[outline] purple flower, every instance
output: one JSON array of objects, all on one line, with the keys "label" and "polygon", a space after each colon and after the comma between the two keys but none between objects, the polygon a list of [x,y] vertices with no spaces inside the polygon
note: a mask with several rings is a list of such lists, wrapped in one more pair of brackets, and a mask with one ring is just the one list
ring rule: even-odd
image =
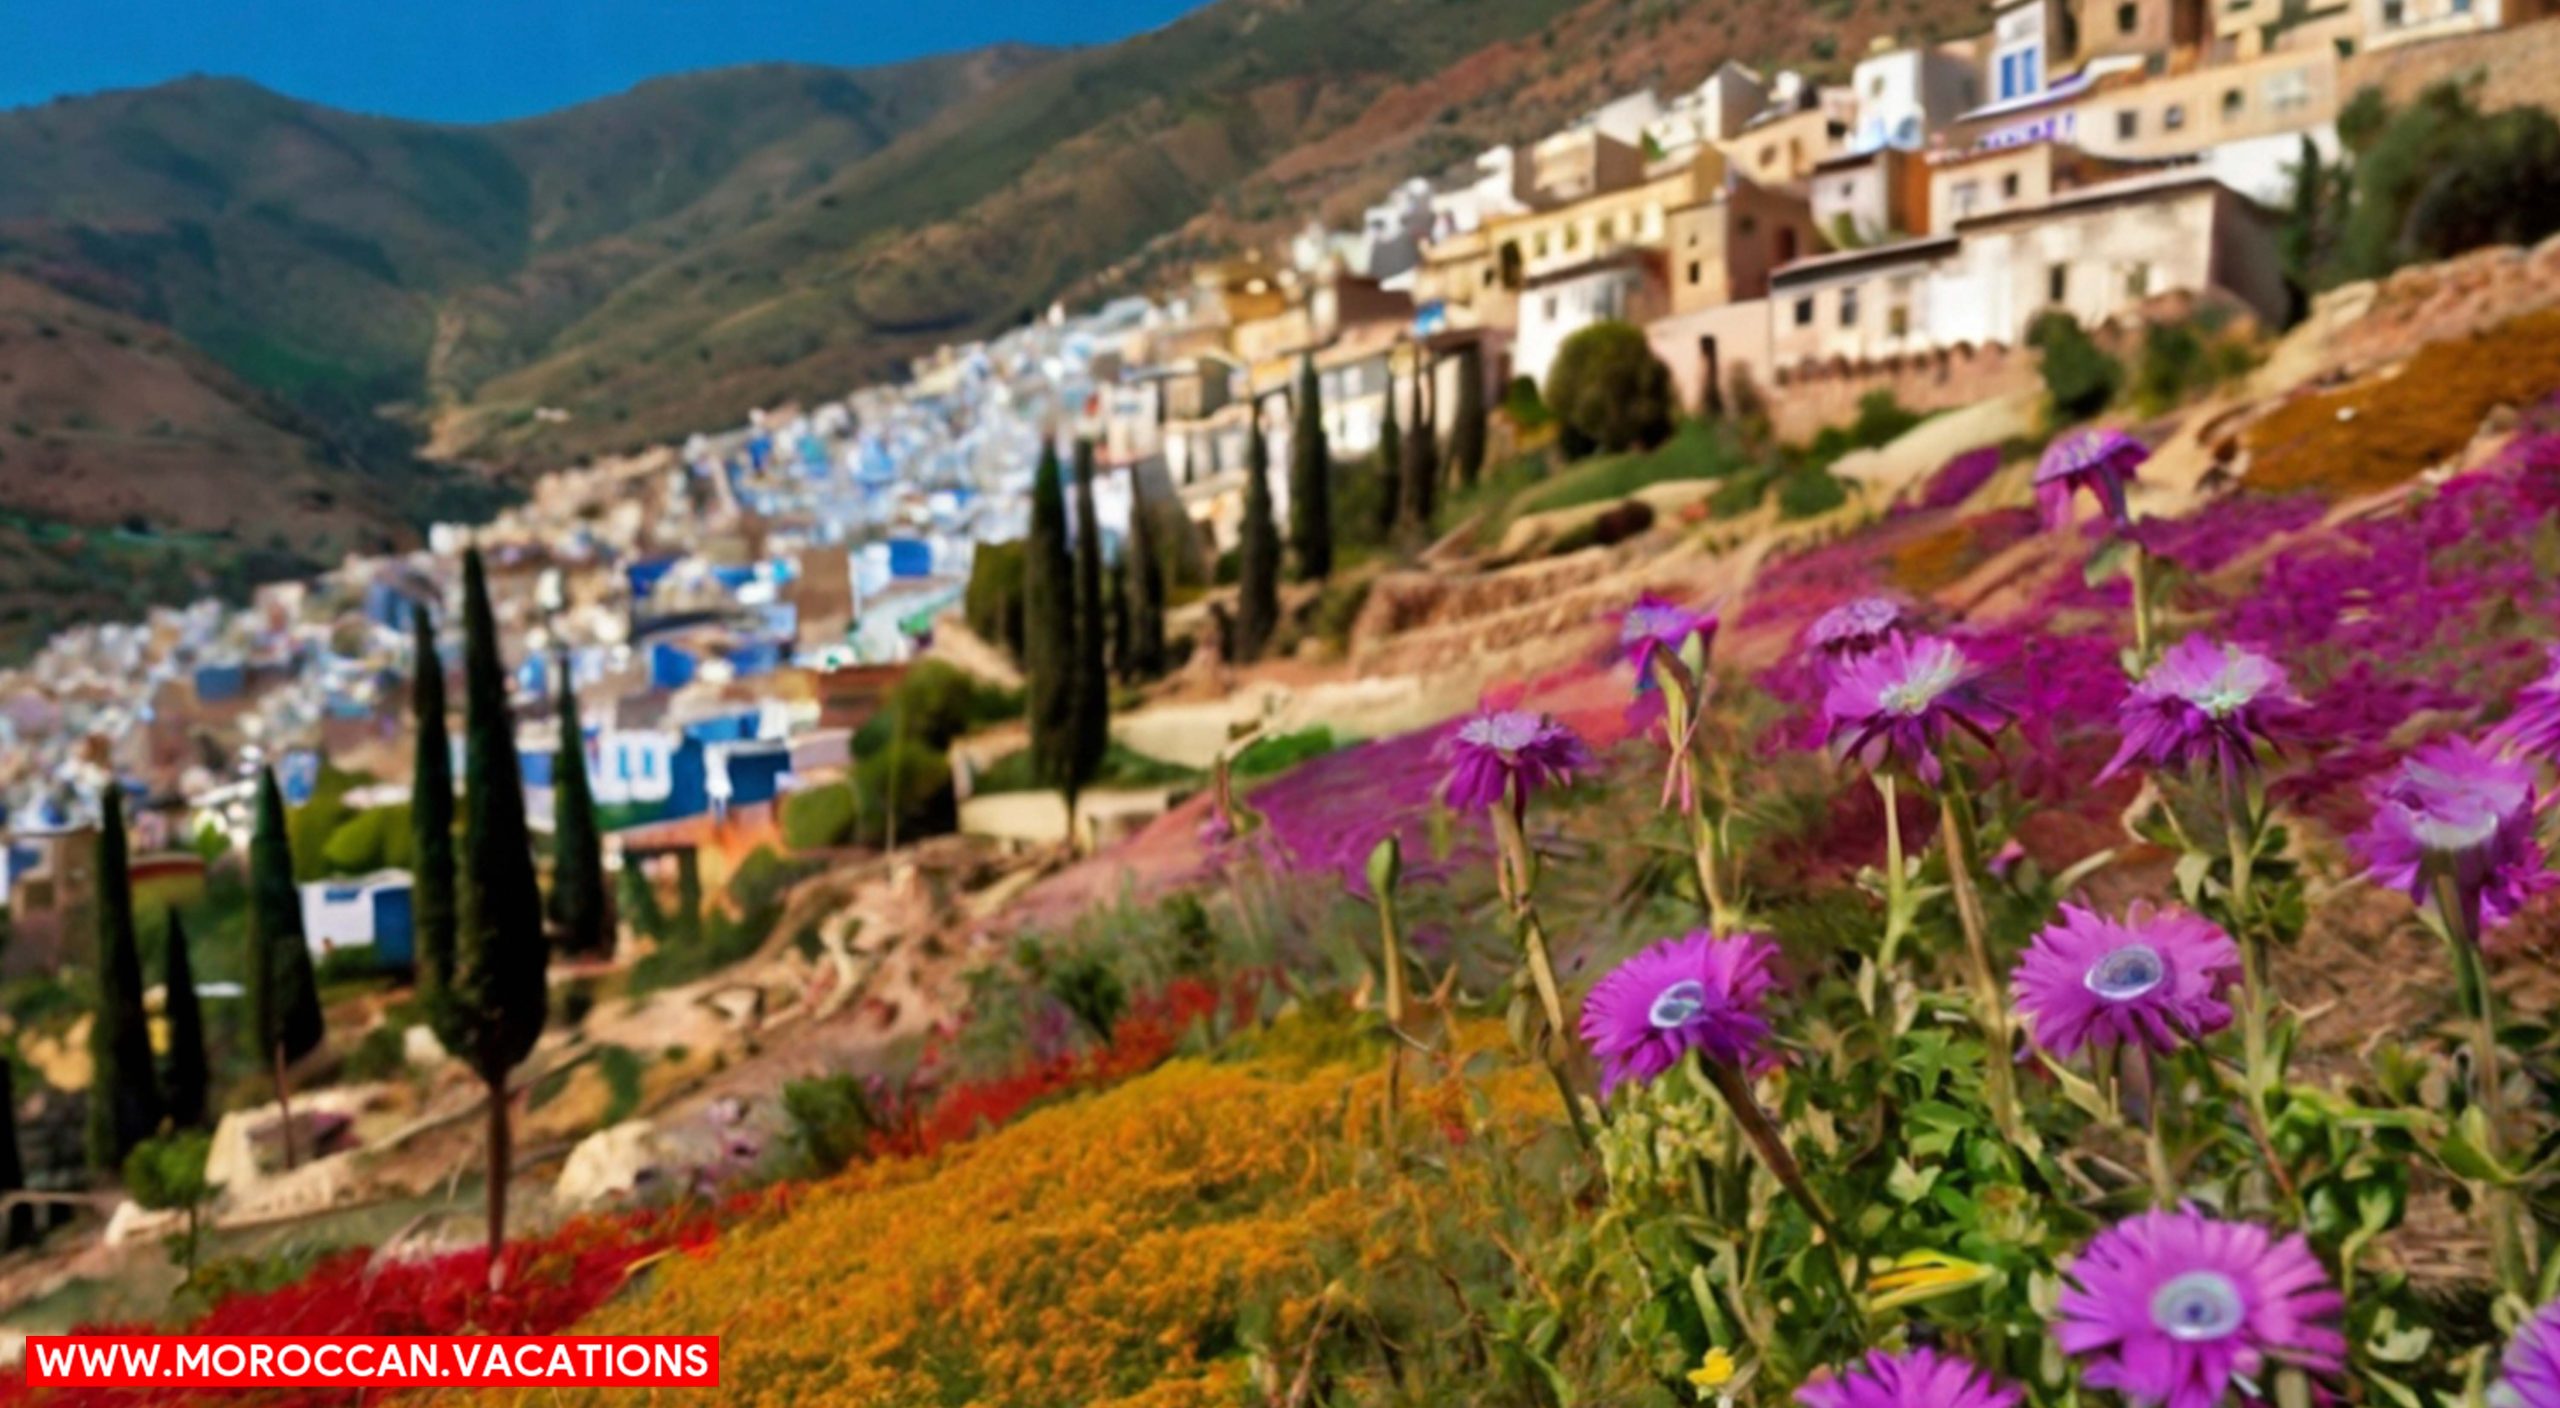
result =
[{"label": "purple flower", "polygon": [[1845,1372],[1806,1383],[1796,1391],[1796,1400],[1805,1408],[2013,1408],[2022,1399],[2019,1388],[2000,1384],[1972,1363],[1923,1347],[1898,1352],[1873,1351],[1863,1363]]},{"label": "purple flower", "polygon": [[1620,616],[1620,646],[1627,651],[1629,663],[1638,671],[1640,688],[1649,686],[1649,668],[1653,652],[1661,649],[1676,657],[1693,635],[1700,638],[1710,649],[1720,621],[1715,612],[1698,613],[1647,591]]},{"label": "purple flower", "polygon": [[2519,1328],[2503,1353],[2501,1381],[2490,1393],[2490,1402],[2502,1408],[2560,1408],[2560,1301],[2543,1306]]},{"label": "purple flower", "polygon": [[1979,670],[1956,642],[1943,637],[1895,637],[1886,639],[1870,652],[1842,661],[1830,681],[1824,700],[1830,743],[1843,757],[1854,758],[1870,768],[1901,766],[1934,785],[1942,777],[1937,752],[1952,728],[1961,728],[1985,740],[2008,718],[2005,710],[1990,701],[1978,684]]},{"label": "purple flower", "polygon": [[1446,752],[1450,767],[1445,795],[1450,806],[1464,810],[1481,810],[1502,800],[1516,781],[1519,790],[1515,802],[1524,802],[1528,793],[1546,785],[1569,782],[1575,772],[1591,769],[1597,761],[1572,730],[1548,716],[1521,710],[1486,710],[1469,719],[1452,738]]},{"label": "purple flower", "polygon": [[1901,601],[1885,596],[1869,596],[1830,609],[1815,621],[1807,633],[1807,643],[1823,663],[1833,663],[1871,651],[1889,640],[1900,639],[1908,632],[1908,613]]},{"label": "purple flower", "polygon": [[2548,646],[2548,667],[2545,674],[2523,688],[2518,695],[2514,712],[2494,731],[2493,737],[2506,748],[2560,760],[2560,645]]},{"label": "purple flower", "polygon": [[2267,1229],[2250,1223],[2218,1221],[2190,1207],[2137,1214],[2098,1234],[2066,1270],[2071,1283],[2060,1296],[2056,1343],[2084,1361],[2083,1383],[2115,1391],[2128,1401],[2168,1408],[2215,1408],[2237,1382],[2250,1400],[2268,1397],[2270,1367],[2288,1364],[2321,1373],[2341,1369],[2346,1342],[2334,1324],[2344,1304],[2302,1235],[2277,1240]]},{"label": "purple flower", "polygon": [[2291,690],[2285,670],[2268,658],[2239,645],[2218,644],[2202,636],[2191,636],[2169,649],[2133,688],[2119,711],[2125,740],[2097,781],[2107,781],[2137,759],[2153,769],[2176,769],[2211,761],[2227,776],[2243,776],[2253,765],[2260,742],[2272,746],[2293,728],[2307,707]]},{"label": "purple flower", "polygon": [[2124,488],[2150,453],[2145,445],[2120,431],[2109,429],[2085,429],[2064,433],[2046,448],[2032,479],[2045,525],[2053,531],[2068,527],[2071,521],[2071,501],[2076,491],[2085,487],[2096,497],[2109,520],[2119,529],[2131,526]]},{"label": "purple flower", "polygon": [[2442,916],[2475,939],[2512,917],[2534,894],[2555,884],[2534,831],[2535,787],[2529,764],[2502,758],[2473,741],[2456,737],[2439,740],[2414,750],[2376,792],[2373,821],[2351,843],[2369,867],[2370,879],[2406,893],[2421,906],[2432,901],[2439,874],[2451,876],[2462,914]]},{"label": "purple flower", "polygon": [[2161,1054],[2229,1025],[2232,1015],[2222,995],[2239,976],[2240,953],[2230,936],[2198,915],[2175,909],[2157,913],[2138,901],[2119,923],[2073,905],[2061,906],[2061,921],[2041,931],[2022,955],[2011,977],[2018,1004],[2038,1044],[2058,1057],[2069,1057],[2088,1044],[2141,1044]]},{"label": "purple flower", "polygon": [[1775,981],[1771,968],[1776,948],[1766,937],[1747,933],[1720,938],[1701,930],[1677,939],[1664,940],[1631,957],[1597,983],[1584,1001],[1579,1032],[1600,1062],[1602,1097],[1629,1078],[1648,1083],[1674,1068],[1693,1048],[1711,1061],[1739,1068],[1761,1064],[1770,1029],[1760,1010],[1761,1000]]}]

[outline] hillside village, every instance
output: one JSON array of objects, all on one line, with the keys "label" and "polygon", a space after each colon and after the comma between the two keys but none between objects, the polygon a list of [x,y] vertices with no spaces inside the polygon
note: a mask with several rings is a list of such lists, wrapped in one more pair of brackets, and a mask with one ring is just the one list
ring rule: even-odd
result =
[{"label": "hillside village", "polygon": [[[175,912],[196,927],[195,989],[221,1029],[241,998],[242,880],[269,774],[292,810],[293,880],[332,1031],[300,1071],[289,1121],[251,1059],[210,1138],[215,1225],[249,1249],[316,1218],[438,1246],[468,1240],[428,1210],[475,1170],[474,1087],[401,1003],[416,952],[408,828],[416,673],[464,678],[460,628],[422,662],[416,622],[462,620],[464,548],[485,560],[530,820],[542,855],[564,854],[563,775],[592,801],[614,930],[603,949],[554,959],[555,1028],[521,1074],[536,1225],[723,1170],[791,1137],[775,1091],[965,1027],[972,971],[1012,960],[1014,941],[1194,877],[1222,833],[1254,823],[1234,787],[1312,754],[1437,726],[1506,681],[1541,679],[1558,713],[1593,707],[1569,674],[1605,604],[1679,567],[1730,596],[1760,563],[1898,513],[1957,504],[2041,444],[2053,314],[2128,361],[2155,326],[2272,358],[2286,329],[2318,330],[2340,381],[2391,361],[2362,343],[2390,309],[2409,351],[2560,299],[2550,246],[2471,275],[2492,292],[2409,288],[2348,310],[2307,281],[2287,221],[2353,153],[2340,128],[2368,90],[2400,109],[2467,75],[2482,111],[2549,99],[2534,76],[2560,71],[2560,6],[2521,0],[2011,0],[1979,35],[1859,55],[1839,85],[1727,62],[1689,92],[1623,94],[1560,131],[1399,182],[1350,229],[1311,224],[1284,246],[1197,265],[1179,286],[1045,315],[823,404],[774,406],[660,449],[551,475],[487,524],[439,526],[423,551],[351,558],[321,578],[61,633],[0,679],[1,875],[24,1185],[65,1228],[0,1270],[0,1298],[58,1307],[67,1287],[143,1274],[177,1215],[89,1189],[77,1149],[91,1028],[65,1015],[96,922],[101,815],[129,815],[134,905],[155,952]],[[1108,574],[1111,610],[1159,614],[1160,659],[1115,624],[1108,744],[1062,792],[1041,769],[1039,619],[1023,622],[1023,544],[1039,551],[1043,489],[1066,489],[1068,536]],[[1590,446],[1556,387],[1579,334],[1630,327],[1665,377],[1654,428]],[[2173,438],[2148,492],[2183,505],[2221,484],[2234,443],[2180,417],[2193,401],[2151,408]],[[1302,438],[1319,428],[1336,567],[1304,572]],[[1282,624],[1254,620],[1256,536],[1279,524],[1301,570],[1275,594]],[[1624,485],[1539,497],[1578,450],[1628,455]],[[153,963],[149,1003],[165,1049],[169,1000]],[[1949,485],[1960,452],[2001,448]]]}]

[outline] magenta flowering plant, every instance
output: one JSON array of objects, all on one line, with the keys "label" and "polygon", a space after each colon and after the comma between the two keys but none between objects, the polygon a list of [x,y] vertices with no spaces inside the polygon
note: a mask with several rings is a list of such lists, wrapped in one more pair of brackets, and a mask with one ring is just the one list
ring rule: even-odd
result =
[{"label": "magenta flowering plant", "polygon": [[1942,754],[1950,738],[1961,731],[1988,744],[2010,715],[1984,688],[1981,671],[1958,642],[1941,636],[1886,639],[1872,649],[1838,664],[1823,700],[1830,745],[1840,755],[1872,769],[1897,769],[1934,786],[1944,777]]},{"label": "magenta flowering plant", "polygon": [[2191,635],[2170,649],[2134,684],[2119,712],[2124,741],[2097,780],[2104,782],[2137,762],[2156,770],[2185,770],[2210,767],[2221,777],[2246,778],[2256,770],[2260,749],[2275,747],[2293,733],[2306,710],[2282,667],[2255,650]]},{"label": "magenta flowering plant", "polygon": [[1693,638],[1710,652],[1720,623],[1717,613],[1695,611],[1651,592],[1645,592],[1619,615],[1619,645],[1637,674],[1639,690],[1651,687],[1654,657],[1660,653],[1678,659]]},{"label": "magenta flowering plant", "polygon": [[2080,1361],[2082,1383],[2162,1408],[2217,1408],[2235,1391],[2251,1402],[2275,1400],[2274,1374],[2287,1369],[2317,1375],[2342,1370],[2347,1342],[2338,1325],[2345,1303],[2302,1235],[2281,1236],[2255,1223],[2219,1220],[2187,1206],[2140,1213],[2101,1231],[2069,1265],[2053,1334],[2060,1348]]},{"label": "magenta flowering plant", "polygon": [[1878,595],[1858,598],[1827,610],[1807,629],[1805,642],[1823,676],[1845,659],[1857,657],[1911,633],[1914,624],[1909,609],[1896,598]]},{"label": "magenta flowering plant", "polygon": [[1445,797],[1452,808],[1481,811],[1508,800],[1514,812],[1524,807],[1529,796],[1542,788],[1565,784],[1597,764],[1589,749],[1573,731],[1550,716],[1519,709],[1486,710],[1470,718],[1448,741],[1445,755],[1449,768]]},{"label": "magenta flowering plant", "polygon": [[2493,731],[2492,738],[2503,748],[2543,760],[2560,762],[2560,645],[2547,646],[2547,670],[2519,692],[2512,713]]},{"label": "magenta flowering plant", "polygon": [[2070,525],[2072,500],[2084,490],[2096,498],[2106,519],[2119,530],[2132,526],[2126,490],[2150,452],[2141,442],[2117,429],[2086,428],[2066,432],[2052,440],[2039,460],[2032,482],[2047,528],[2057,531]]},{"label": "magenta flowering plant", "polygon": [[2164,1056],[2230,1025],[2232,1014],[2224,996],[2239,975],[2240,954],[2231,937],[2209,922],[2184,910],[2158,910],[2138,901],[2119,922],[2066,903],[2058,921],[2039,932],[2019,961],[2011,979],[2020,1012],[2035,1043],[2058,1057],[2069,1057],[2087,1047],[2140,1047]]},{"label": "magenta flowering plant", "polygon": [[2560,1300],[2543,1305],[2519,1326],[2506,1347],[2500,1363],[2500,1379],[2489,1398],[2499,1408],[2560,1408]]},{"label": "magenta flowering plant", "polygon": [[1771,1030],[1762,1010],[1763,998],[1774,985],[1775,946],[1764,936],[1746,933],[1720,937],[1701,931],[1657,943],[1626,960],[1595,984],[1584,1002],[1579,1029],[1583,1040],[1600,1063],[1603,1099],[1625,1081],[1650,1082],[1671,1071],[1691,1050],[1715,1064],[1753,1070],[1767,1063]]},{"label": "magenta flowering plant", "polygon": [[2555,883],[2534,830],[2536,787],[2531,768],[2465,738],[2442,739],[2415,749],[2375,791],[2372,821],[2352,842],[2374,881],[2405,893],[2422,906],[2431,904],[2452,937],[2473,944],[2514,916],[2532,896]]},{"label": "magenta flowering plant", "polygon": [[2000,1383],[1980,1368],[1963,1359],[1922,1347],[1896,1352],[1878,1350],[1842,1372],[1806,1382],[1794,1395],[1802,1408],[2016,1408],[2023,1396],[2020,1388]]}]

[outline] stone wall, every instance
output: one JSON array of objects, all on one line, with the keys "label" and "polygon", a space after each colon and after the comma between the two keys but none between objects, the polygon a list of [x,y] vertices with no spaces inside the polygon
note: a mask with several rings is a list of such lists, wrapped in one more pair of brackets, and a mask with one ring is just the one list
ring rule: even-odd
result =
[{"label": "stone wall", "polygon": [[2394,106],[2405,104],[2435,82],[2476,77],[2481,81],[2480,100],[2489,109],[2552,102],[2560,92],[2560,19],[2545,19],[2510,29],[2362,52],[2347,60],[2341,72],[2341,95],[2348,98],[2365,86],[2379,87]]},{"label": "stone wall", "polygon": [[1854,419],[1861,398],[1885,390],[1906,408],[1925,412],[1945,410],[2033,390],[2041,384],[2036,355],[2032,351],[1995,343],[1889,357],[1874,362],[1813,364],[1782,370],[1763,389],[1774,429],[1782,440],[1804,442],[1827,426],[1844,425]]}]

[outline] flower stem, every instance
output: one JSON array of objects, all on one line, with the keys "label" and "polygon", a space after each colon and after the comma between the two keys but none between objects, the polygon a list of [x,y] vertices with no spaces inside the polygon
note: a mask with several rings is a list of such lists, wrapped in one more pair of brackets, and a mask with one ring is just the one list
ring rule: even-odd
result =
[{"label": "flower stem", "polygon": [[1723,884],[1722,833],[1708,805],[1709,783],[1700,738],[1705,689],[1702,681],[1694,687],[1691,678],[1672,653],[1657,650],[1652,657],[1652,675],[1663,698],[1666,741],[1674,754],[1672,766],[1678,770],[1678,798],[1688,826],[1694,866],[1711,932],[1721,938],[1737,927],[1733,906]]},{"label": "flower stem", "polygon": [[1556,1085],[1577,1137],[1587,1151],[1595,1147],[1577,1092],[1563,1061],[1562,1048],[1568,1029],[1546,935],[1534,901],[1535,862],[1526,839],[1523,819],[1515,806],[1498,803],[1491,809],[1500,851],[1498,874],[1524,962],[1544,1018],[1543,1031],[1534,1041],[1538,1055]]},{"label": "flower stem", "polygon": [[2145,1051],[2138,1059],[2142,1062],[2145,1088],[2143,1131],[2147,1171],[2152,1184],[2155,1208],[2173,1209],[2179,1201],[2179,1190],[2167,1152],[2166,1130],[2169,1102],[2167,1088],[2158,1060]]},{"label": "flower stem", "polygon": [[1809,1186],[1776,1124],[1758,1102],[1742,1072],[1722,1062],[1705,1061],[1704,1070],[1764,1166],[1801,1205],[1844,1263],[1854,1262],[1846,1236]]},{"label": "flower stem", "polygon": [[[2475,1102],[2482,1112],[2487,1155],[2493,1163],[2501,1161],[2507,1123],[2493,989],[2471,909],[2463,901],[2458,883],[2448,867],[2439,866],[2435,881],[2435,904],[2448,941],[2461,1002],[2470,1021]],[[2520,1223],[2521,1209],[2513,1189],[2493,1185],[2483,1199],[2490,1224],[2494,1264],[2501,1286],[2531,1301],[2537,1286],[2529,1240]]]},{"label": "flower stem", "polygon": [[1985,1067],[1986,1093],[2001,1134],[2015,1147],[2032,1152],[2038,1147],[2020,1118],[2014,1083],[2014,1046],[2005,997],[1991,957],[1987,917],[1975,879],[1977,840],[1974,817],[1960,777],[1951,774],[1940,790],[1942,834],[1950,884],[1965,941],[1978,1021],[1989,1049]]},{"label": "flower stem", "polygon": [[2128,535],[2126,541],[2130,552],[2128,571],[2130,581],[2138,663],[2147,668],[2153,658],[2153,628],[2147,557],[2147,551],[2140,542]]},{"label": "flower stem", "polygon": [[1884,810],[1886,846],[1886,924],[1879,950],[1879,967],[1889,973],[1893,969],[1900,946],[1907,934],[1911,919],[1903,841],[1899,818],[1897,777],[1889,769],[1874,774]]}]

